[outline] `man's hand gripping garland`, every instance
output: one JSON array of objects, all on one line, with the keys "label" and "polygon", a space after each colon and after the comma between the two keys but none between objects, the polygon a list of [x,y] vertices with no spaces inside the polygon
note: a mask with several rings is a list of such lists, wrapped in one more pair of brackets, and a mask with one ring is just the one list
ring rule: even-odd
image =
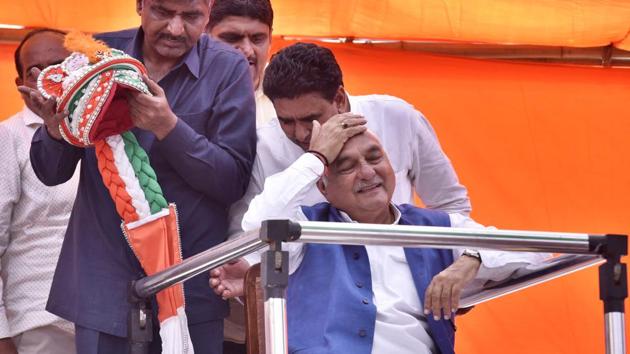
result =
[{"label": "man's hand gripping garland", "polygon": [[[151,94],[141,75],[147,72],[142,63],[118,50],[112,49],[88,36],[78,33],[70,33],[65,40],[65,46],[73,53],[60,64],[46,68],[38,77],[38,89],[47,98],[54,96],[57,100],[57,112],[68,111],[69,115],[61,122],[60,131],[64,139],[72,145],[83,147],[94,146],[102,179],[108,189],[122,222],[123,234],[146,273],[150,275],[182,261],[179,230],[175,204],[168,204],[164,197],[156,175],[150,164],[148,156],[130,130],[133,126],[129,112],[125,91],[139,91],[146,94]],[[177,284],[156,294],[159,310],[160,332],[163,353],[192,354],[193,350],[188,331],[184,302],[183,285]]]}]

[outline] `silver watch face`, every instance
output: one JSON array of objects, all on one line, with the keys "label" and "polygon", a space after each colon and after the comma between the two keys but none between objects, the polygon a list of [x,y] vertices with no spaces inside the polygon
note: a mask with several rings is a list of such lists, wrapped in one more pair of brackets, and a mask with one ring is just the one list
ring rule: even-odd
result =
[{"label": "silver watch face", "polygon": [[464,249],[463,255],[466,255],[470,257],[476,258],[480,260],[481,260],[481,257],[479,252],[475,250],[467,249],[465,251]]}]

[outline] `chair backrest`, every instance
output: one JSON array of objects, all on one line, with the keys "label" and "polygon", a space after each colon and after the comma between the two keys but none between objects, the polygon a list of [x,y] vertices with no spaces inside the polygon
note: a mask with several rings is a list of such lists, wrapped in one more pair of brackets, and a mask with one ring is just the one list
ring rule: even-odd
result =
[{"label": "chair backrest", "polygon": [[260,272],[260,264],[256,264],[247,271],[245,277],[245,285],[244,289],[245,297],[245,316],[246,338],[247,354],[265,354],[264,312],[264,299],[261,285]]}]

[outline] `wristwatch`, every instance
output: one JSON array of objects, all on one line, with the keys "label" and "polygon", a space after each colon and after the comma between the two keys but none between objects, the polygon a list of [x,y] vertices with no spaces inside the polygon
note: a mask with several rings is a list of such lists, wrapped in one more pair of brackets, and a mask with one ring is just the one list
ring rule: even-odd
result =
[{"label": "wristwatch", "polygon": [[481,263],[482,261],[480,253],[476,250],[469,249],[465,249],[462,254],[464,256],[466,256],[471,257],[476,259]]}]

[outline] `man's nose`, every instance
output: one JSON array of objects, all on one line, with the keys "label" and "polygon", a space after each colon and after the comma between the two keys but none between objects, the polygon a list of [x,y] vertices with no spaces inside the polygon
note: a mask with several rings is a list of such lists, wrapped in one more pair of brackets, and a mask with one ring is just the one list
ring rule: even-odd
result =
[{"label": "man's nose", "polygon": [[167,29],[170,35],[175,36],[179,36],[183,34],[184,32],[184,25],[183,21],[180,16],[174,16],[169,20],[168,24]]},{"label": "man's nose", "polygon": [[367,180],[371,180],[376,174],[376,172],[373,166],[365,162],[362,162],[359,169],[359,177],[362,179]]},{"label": "man's nose", "polygon": [[239,43],[238,48],[244,55],[247,59],[248,58],[252,57],[254,53],[252,44],[249,39],[245,38]]},{"label": "man's nose", "polygon": [[307,128],[306,126],[299,124],[297,124],[295,130],[296,139],[300,141],[301,142],[309,142],[310,138],[311,129]]}]

